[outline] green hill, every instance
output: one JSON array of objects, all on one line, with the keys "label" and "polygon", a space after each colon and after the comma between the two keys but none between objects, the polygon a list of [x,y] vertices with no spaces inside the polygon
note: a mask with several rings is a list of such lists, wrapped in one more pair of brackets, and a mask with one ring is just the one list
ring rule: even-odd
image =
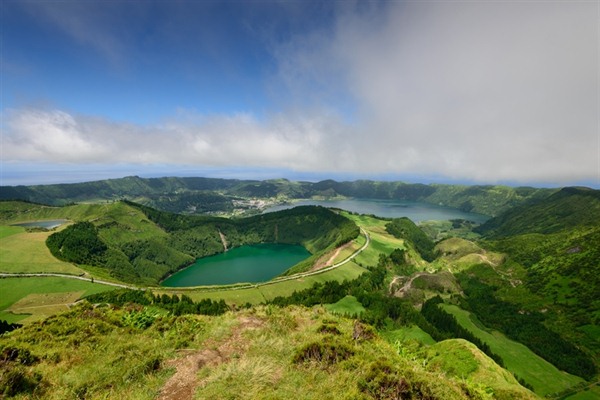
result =
[{"label": "green hill", "polygon": [[60,260],[104,269],[113,277],[125,282],[154,285],[167,275],[192,263],[194,259],[224,252],[223,237],[230,247],[258,243],[285,243],[302,245],[314,255],[296,268],[295,272],[307,267],[324,252],[351,240],[360,234],[358,228],[351,220],[322,207],[303,207],[242,219],[231,219],[196,216],[187,216],[160,211],[130,202],[121,202],[106,204],[90,204],[53,207],[14,202],[0,202],[0,217],[3,223],[54,218],[68,218],[76,223],[49,236],[46,242],[53,255]]}]

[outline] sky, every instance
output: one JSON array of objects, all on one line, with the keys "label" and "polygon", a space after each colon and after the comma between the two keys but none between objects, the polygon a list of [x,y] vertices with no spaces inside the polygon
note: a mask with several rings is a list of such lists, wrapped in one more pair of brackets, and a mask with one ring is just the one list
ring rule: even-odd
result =
[{"label": "sky", "polygon": [[84,181],[127,176],[202,176],[250,179],[286,178],[300,180],[339,179],[376,179],[433,182],[551,186],[583,185],[600,188],[600,1],[470,1],[255,1],[142,1],[0,0],[0,156],[0,186]]}]

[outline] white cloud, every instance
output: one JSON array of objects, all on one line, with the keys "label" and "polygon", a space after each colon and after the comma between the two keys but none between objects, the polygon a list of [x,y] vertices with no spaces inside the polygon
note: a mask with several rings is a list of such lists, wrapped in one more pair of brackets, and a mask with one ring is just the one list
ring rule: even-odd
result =
[{"label": "white cloud", "polygon": [[283,168],[299,171],[331,171],[431,175],[493,183],[500,180],[563,183],[587,180],[600,182],[598,95],[598,37],[597,4],[588,2],[391,2],[358,11],[344,3],[331,32],[316,31],[276,46],[273,54],[279,66],[270,84],[295,112],[283,111],[260,119],[249,113],[230,115],[202,115],[184,111],[159,125],[143,126],[57,111],[14,110],[7,115],[3,159],[7,161],[85,162]]},{"label": "white cloud", "polygon": [[[289,51],[286,66],[297,65],[304,69],[322,71],[321,65],[344,70],[344,91],[354,96],[361,124],[357,137],[347,137],[356,146],[369,170],[380,172],[442,174],[450,177],[488,181],[508,180],[551,181],[600,180],[599,161],[599,69],[598,4],[584,2],[392,2],[382,10],[377,8],[358,13],[347,9],[339,16],[335,35],[326,42],[308,47],[300,40],[297,46],[300,62],[294,60],[294,51]],[[312,89],[310,83],[296,82],[296,86]],[[327,80],[327,76],[318,76],[317,83]],[[332,81],[340,84],[338,75]]]},{"label": "white cloud", "polygon": [[324,144],[327,135],[335,135],[334,129],[339,129],[339,122],[332,122],[320,116],[290,118],[279,114],[266,122],[260,122],[248,114],[229,116],[199,116],[183,122],[172,120],[160,125],[144,126],[115,122],[104,119],[72,114],[57,110],[11,110],[7,115],[7,128],[3,136],[3,161],[19,162],[26,161],[72,163],[103,163],[176,164],[183,165],[277,167],[301,170],[317,170],[324,165],[333,168],[334,160],[328,150],[332,144]]}]

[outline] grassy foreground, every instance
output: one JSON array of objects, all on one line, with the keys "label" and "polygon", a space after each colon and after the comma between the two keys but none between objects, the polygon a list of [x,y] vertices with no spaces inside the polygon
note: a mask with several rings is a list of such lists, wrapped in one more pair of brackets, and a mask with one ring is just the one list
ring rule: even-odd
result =
[{"label": "grassy foreground", "polygon": [[[172,316],[159,309],[136,307],[122,308],[96,307],[83,303],[70,311],[33,324],[0,337],[0,353],[9,355],[0,371],[0,386],[6,395],[19,399],[31,398],[56,399],[75,398],[98,399],[112,398],[141,400],[182,398],[182,393],[193,394],[193,398],[229,399],[238,398],[267,399],[387,399],[398,398],[423,399],[534,399],[535,395],[514,383],[489,381],[477,374],[478,366],[471,369],[467,378],[459,377],[442,362],[433,362],[423,351],[412,352],[383,340],[369,327],[329,313],[323,307],[259,307],[214,317],[192,315]],[[485,357],[475,348],[469,347],[476,358]]]}]

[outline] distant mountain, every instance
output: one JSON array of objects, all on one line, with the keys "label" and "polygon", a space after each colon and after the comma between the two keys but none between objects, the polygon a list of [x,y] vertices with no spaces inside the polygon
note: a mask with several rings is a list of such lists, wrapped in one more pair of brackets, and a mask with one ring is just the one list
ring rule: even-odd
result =
[{"label": "distant mountain", "polygon": [[550,196],[513,208],[494,218],[487,221],[475,230],[490,238],[499,238],[528,233],[537,233],[548,234],[579,226],[598,226],[600,222],[600,190],[595,190],[583,187],[564,188]]},{"label": "distant mountain", "polygon": [[202,214],[211,211],[229,211],[233,209],[236,198],[269,198],[296,199],[344,197],[414,201],[419,201],[456,208],[465,211],[495,216],[512,207],[534,200],[541,200],[556,192],[556,189],[544,189],[528,187],[446,185],[360,180],[349,182],[339,182],[332,180],[325,180],[317,183],[307,182],[297,182],[281,179],[260,181],[254,180],[220,179],[195,177],[181,178],[175,177],[153,178],[143,178],[133,176],[123,178],[81,183],[27,186],[0,186],[0,200],[22,200],[51,205],[61,205],[77,202],[82,202],[125,199],[133,200],[165,211]]}]

